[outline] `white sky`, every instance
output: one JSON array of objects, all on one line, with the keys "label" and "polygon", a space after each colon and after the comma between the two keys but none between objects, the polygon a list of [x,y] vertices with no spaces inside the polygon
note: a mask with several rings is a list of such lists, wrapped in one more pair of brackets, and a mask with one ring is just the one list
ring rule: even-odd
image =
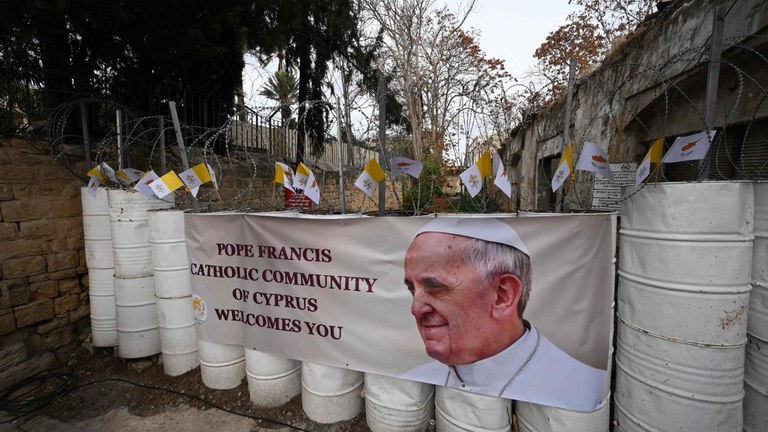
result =
[{"label": "white sky", "polygon": [[[566,16],[579,8],[568,4],[568,0],[477,0],[475,11],[470,14],[464,24],[464,28],[474,28],[480,31],[479,45],[486,52],[487,56],[504,60],[506,70],[519,79],[534,62],[533,55],[537,47],[543,43],[548,34],[564,24]],[[437,5],[446,4],[452,11],[456,11],[462,0],[438,0]]]}]

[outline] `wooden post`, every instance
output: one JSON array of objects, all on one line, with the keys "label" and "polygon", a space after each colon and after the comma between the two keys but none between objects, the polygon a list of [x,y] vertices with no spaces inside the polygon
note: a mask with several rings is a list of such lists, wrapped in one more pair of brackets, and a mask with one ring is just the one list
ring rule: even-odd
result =
[{"label": "wooden post", "polygon": [[[725,7],[721,5],[713,8],[713,17],[709,65],[705,97],[705,128],[707,131],[714,130],[717,113],[717,95],[721,62],[724,23],[725,17]],[[709,175],[709,163],[707,157],[699,161],[700,175],[700,179],[706,179]]]},{"label": "wooden post", "polygon": [[87,109],[85,101],[86,100],[80,99],[79,104],[83,137],[84,152],[86,164],[90,167],[91,162],[90,147],[90,143],[88,122]]},{"label": "wooden post", "polygon": [[[379,77],[377,94],[379,109],[379,129],[378,133],[379,145],[379,160],[382,164],[386,159],[385,145],[386,137],[386,102],[387,88],[386,77],[382,75]],[[380,216],[384,215],[385,205],[386,207],[385,190],[386,178],[379,182],[378,200],[379,206],[379,214]]]},{"label": "wooden post", "polygon": [[344,150],[342,142],[342,114],[338,96],[336,99],[337,123],[337,133],[338,155],[339,183],[340,205],[340,210],[342,214],[346,213],[345,187],[344,182]]}]

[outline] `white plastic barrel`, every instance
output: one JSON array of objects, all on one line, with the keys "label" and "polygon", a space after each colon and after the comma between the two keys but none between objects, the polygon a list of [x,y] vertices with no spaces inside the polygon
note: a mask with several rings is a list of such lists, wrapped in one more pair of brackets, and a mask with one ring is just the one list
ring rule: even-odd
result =
[{"label": "white plastic barrel", "polygon": [[434,413],[434,385],[373,374],[367,372],[364,376],[366,422],[372,432],[418,432],[426,430]]},{"label": "white plastic barrel", "polygon": [[617,313],[617,343],[614,423],[617,431],[641,431],[704,430],[741,431],[745,349],[752,255],[754,198],[752,182],[704,182],[700,183],[665,183],[648,185],[624,202],[622,216]]},{"label": "white plastic barrel", "polygon": [[148,221],[148,210],[172,208],[175,203],[147,197],[139,192],[123,190],[109,190],[110,221],[115,272],[116,277],[128,279],[152,276],[152,259]]},{"label": "white plastic barrel", "polygon": [[179,376],[199,366],[198,344],[191,296],[176,298],[156,298],[157,313],[164,373],[171,376]]},{"label": "white plastic barrel", "polygon": [[245,355],[243,347],[238,345],[231,345],[215,343],[200,339],[198,340],[199,352],[199,357],[202,381],[205,386],[214,389],[231,389],[239,386],[246,374],[245,369]]},{"label": "white plastic barrel", "polygon": [[503,432],[512,430],[512,400],[472,393],[449,387],[435,386],[435,414],[437,430],[441,432],[455,432],[464,431]]},{"label": "white plastic barrel", "polygon": [[112,347],[118,345],[117,322],[114,285],[113,268],[101,269],[95,268],[88,270],[89,278],[89,289],[90,311],[92,338],[92,344],[96,347]]},{"label": "white plastic barrel", "polygon": [[247,381],[250,399],[255,406],[267,408],[283,405],[301,393],[301,362],[250,349],[245,349],[245,358]]},{"label": "white plastic barrel", "polygon": [[768,431],[768,341],[768,293],[768,182],[758,182],[754,184],[755,200],[753,259],[752,263],[750,303],[748,319],[748,338],[745,367],[744,430],[748,432]]},{"label": "white plastic barrel", "polygon": [[312,363],[304,361],[302,365],[302,406],[309,419],[317,423],[327,424],[352,419],[362,411],[363,407],[362,393],[364,380],[362,372]]},{"label": "white plastic barrel", "polygon": [[187,256],[183,210],[166,210],[148,211],[148,219],[152,257],[152,269],[154,274],[156,300],[157,304],[164,372],[172,376],[180,375],[197,367],[199,363],[198,344],[192,307],[191,286],[188,255]]},{"label": "white plastic barrel", "polygon": [[152,276],[137,278],[114,278],[115,288],[115,302],[117,319],[118,357],[129,359],[146,357],[160,353],[160,339],[157,312],[154,291],[154,282]]},{"label": "white plastic barrel", "polygon": [[518,432],[543,432],[566,431],[593,432],[605,432],[609,431],[610,415],[610,395],[602,403],[600,408],[593,412],[578,412],[529,403],[515,403],[515,413],[517,417]]},{"label": "white plastic barrel", "polygon": [[[613,357],[614,315],[615,302],[611,303],[610,337],[611,341],[609,346],[607,376],[605,392],[606,396],[604,401],[600,408],[592,412],[580,412],[522,401],[516,401],[515,408],[518,430],[522,432],[564,432],[576,430],[587,432],[608,432],[610,423],[610,378],[612,370]],[[617,242],[617,225],[618,215],[614,213],[611,217],[611,246],[613,253],[611,273],[611,280],[615,281],[615,269],[616,261],[615,254]],[[564,213],[545,213],[525,211],[519,213],[519,217],[532,217],[562,215]],[[611,291],[615,293],[615,286],[613,286]]]},{"label": "white plastic barrel", "polygon": [[110,269],[114,267],[111,232],[108,194],[107,189],[101,187],[97,189],[97,193],[95,199],[89,192],[89,188],[83,187],[81,190],[81,199],[83,214],[84,245],[87,267],[95,269]]}]

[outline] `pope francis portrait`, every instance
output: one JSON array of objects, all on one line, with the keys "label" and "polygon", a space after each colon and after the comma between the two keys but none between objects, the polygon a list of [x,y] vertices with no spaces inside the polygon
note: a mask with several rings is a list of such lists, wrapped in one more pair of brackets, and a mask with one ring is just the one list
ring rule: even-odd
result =
[{"label": "pope francis portrait", "polygon": [[490,218],[437,218],[420,228],[407,250],[404,261],[404,281],[412,296],[411,310],[428,356],[435,360],[409,371],[401,377],[511,399],[527,401],[579,411],[592,411],[599,408],[605,396],[607,372],[587,365],[575,359],[552,343],[522,316],[531,293],[531,259],[529,251],[516,231],[501,221]]}]

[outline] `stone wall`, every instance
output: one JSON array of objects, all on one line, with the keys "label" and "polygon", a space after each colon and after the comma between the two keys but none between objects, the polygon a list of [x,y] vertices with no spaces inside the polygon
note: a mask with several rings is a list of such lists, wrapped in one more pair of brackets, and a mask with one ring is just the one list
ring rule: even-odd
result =
[{"label": "stone wall", "polygon": [[0,347],[0,389],[21,378],[46,369],[55,364],[56,355],[75,346],[78,338],[85,339],[90,324],[88,303],[87,272],[84,251],[80,189],[81,181],[64,168],[52,163],[47,142],[3,138],[0,142],[0,233]]}]

